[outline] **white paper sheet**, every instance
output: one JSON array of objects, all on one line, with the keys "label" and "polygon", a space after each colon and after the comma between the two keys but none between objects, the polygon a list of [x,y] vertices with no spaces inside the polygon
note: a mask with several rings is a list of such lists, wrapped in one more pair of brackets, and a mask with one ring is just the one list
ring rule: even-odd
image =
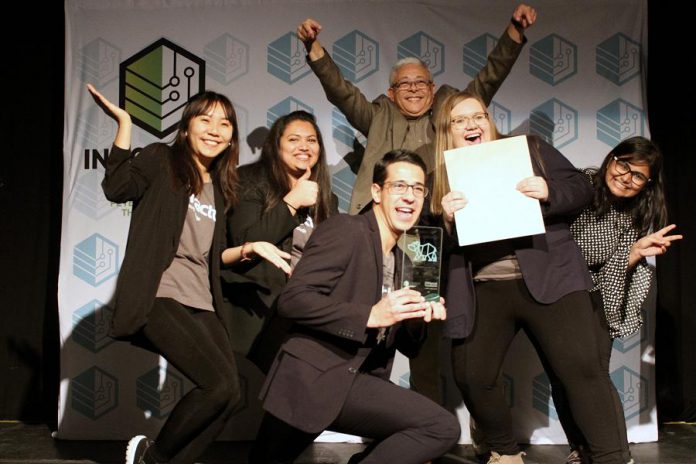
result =
[{"label": "white paper sheet", "polygon": [[459,245],[462,246],[536,234],[545,232],[539,201],[524,195],[516,190],[516,185],[523,179],[534,175],[525,135],[444,151],[446,167],[451,190],[463,192],[468,201],[466,207],[454,213]]}]

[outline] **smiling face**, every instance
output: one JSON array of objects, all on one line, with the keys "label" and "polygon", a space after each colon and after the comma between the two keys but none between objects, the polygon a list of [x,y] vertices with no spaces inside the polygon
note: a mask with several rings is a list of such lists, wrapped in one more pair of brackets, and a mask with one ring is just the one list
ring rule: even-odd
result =
[{"label": "smiling face", "polygon": [[199,165],[207,168],[213,160],[225,150],[229,145],[232,139],[234,128],[232,123],[228,118],[222,106],[218,102],[203,114],[194,117],[190,120],[186,134],[187,140],[194,158]]},{"label": "smiling face", "polygon": [[280,139],[278,153],[289,175],[295,178],[301,177],[306,171],[309,166],[310,169],[315,166],[319,158],[320,146],[315,128],[309,121],[295,120],[287,125]]},{"label": "smiling face", "polygon": [[[430,110],[433,101],[434,93],[434,85],[431,81],[430,75],[427,69],[418,64],[409,63],[405,64],[398,68],[390,87],[387,92],[388,97],[399,109],[404,116],[413,118],[421,116]],[[403,89],[398,89],[400,83]]]},{"label": "smiling face", "polygon": [[372,184],[372,195],[376,217],[382,228],[394,238],[399,236],[418,222],[423,205],[424,199],[414,196],[413,188],[407,188],[403,194],[390,194],[388,186],[396,182],[402,182],[409,185],[425,184],[425,173],[420,166],[408,162],[398,161],[387,166],[386,170],[387,174],[383,185]]},{"label": "smiling face", "polygon": [[[606,184],[611,194],[618,198],[632,198],[639,194],[645,187],[648,183],[638,186],[633,181],[633,173],[641,173],[647,180],[651,177],[650,168],[647,163],[627,162],[619,158],[619,161],[611,160],[608,165],[606,170],[605,179]],[[619,166],[619,163],[623,163],[623,166]]]},{"label": "smiling face", "polygon": [[[450,114],[450,118],[451,124],[450,129],[454,146],[456,148],[483,143],[492,140],[492,133],[490,121],[486,113],[486,109],[479,101],[474,98],[466,98],[454,106]],[[485,118],[481,117],[485,114]]]}]

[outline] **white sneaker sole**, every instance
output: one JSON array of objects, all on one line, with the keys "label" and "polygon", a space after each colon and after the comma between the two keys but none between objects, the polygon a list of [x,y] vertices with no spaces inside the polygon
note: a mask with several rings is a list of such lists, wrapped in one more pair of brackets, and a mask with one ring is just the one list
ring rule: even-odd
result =
[{"label": "white sneaker sole", "polygon": [[146,436],[142,435],[138,435],[130,439],[127,446],[125,464],[134,464],[135,453],[138,447],[139,443],[143,440],[147,438]]}]

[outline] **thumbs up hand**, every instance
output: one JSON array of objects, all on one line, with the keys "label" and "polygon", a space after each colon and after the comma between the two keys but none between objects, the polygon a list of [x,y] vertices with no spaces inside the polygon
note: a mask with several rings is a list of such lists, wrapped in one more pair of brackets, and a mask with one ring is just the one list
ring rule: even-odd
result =
[{"label": "thumbs up hand", "polygon": [[305,173],[299,178],[294,186],[283,199],[285,203],[289,206],[291,210],[294,209],[293,214],[295,213],[297,209],[304,207],[310,207],[315,205],[317,201],[319,188],[317,182],[310,180],[312,172],[310,167],[307,167]]}]

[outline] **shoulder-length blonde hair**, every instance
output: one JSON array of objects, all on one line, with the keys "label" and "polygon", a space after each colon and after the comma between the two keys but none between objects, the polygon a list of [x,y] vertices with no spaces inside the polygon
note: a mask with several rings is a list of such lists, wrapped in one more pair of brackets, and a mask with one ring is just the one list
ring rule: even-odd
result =
[{"label": "shoulder-length blonde hair", "polygon": [[443,198],[450,190],[444,159],[444,151],[455,148],[452,135],[451,126],[451,113],[454,107],[461,102],[468,99],[473,99],[479,102],[487,115],[490,128],[491,141],[499,138],[499,134],[493,120],[488,112],[485,104],[479,96],[465,91],[460,91],[446,97],[435,118],[435,167],[434,171],[432,195],[430,202],[430,211],[435,215],[441,215],[443,211],[441,203]]}]

